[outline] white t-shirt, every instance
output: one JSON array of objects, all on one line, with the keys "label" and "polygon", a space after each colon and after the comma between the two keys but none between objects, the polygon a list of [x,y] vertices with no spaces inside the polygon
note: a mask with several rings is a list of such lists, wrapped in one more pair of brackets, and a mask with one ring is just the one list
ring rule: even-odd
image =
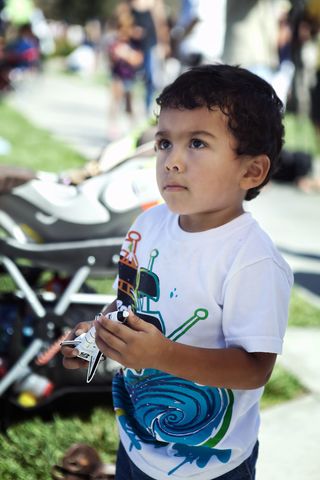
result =
[{"label": "white t-shirt", "polygon": [[[194,346],[212,348],[242,347],[249,352],[268,352],[281,353],[283,338],[287,322],[288,306],[292,277],[291,271],[270,240],[249,213],[245,213],[223,226],[206,231],[194,233],[185,232],[179,227],[178,215],[171,213],[165,204],[148,210],[138,218],[128,233],[120,256],[118,286],[118,308],[132,306],[140,317],[153,323],[171,340]],[[218,477],[235,468],[250,455],[257,439],[259,424],[259,401],[264,389],[240,390],[208,387],[152,369],[138,371],[125,368],[114,377],[113,399],[123,445],[137,467],[154,479],[161,480],[170,478],[207,480]]]}]

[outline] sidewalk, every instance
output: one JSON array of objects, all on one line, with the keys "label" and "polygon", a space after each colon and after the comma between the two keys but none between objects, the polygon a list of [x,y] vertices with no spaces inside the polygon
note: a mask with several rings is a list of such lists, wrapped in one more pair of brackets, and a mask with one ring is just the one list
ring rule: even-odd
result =
[{"label": "sidewalk", "polygon": [[[257,480],[282,480],[290,475],[290,480],[318,480],[320,476],[320,455],[318,454],[320,442],[320,329],[304,329],[290,328],[286,336],[283,356],[279,356],[278,361],[295,374],[310,391],[305,397],[263,411],[260,439],[260,453],[257,472]],[[107,141],[107,89],[103,86],[94,86],[86,82],[67,76],[49,75],[45,74],[32,87],[18,92],[11,97],[10,103],[24,114],[37,125],[50,131],[55,135],[78,150],[88,158],[96,158]],[[289,186],[270,185],[266,188],[258,198],[247,204],[248,208],[283,251],[286,258],[296,273],[314,274],[318,287],[320,283],[320,246],[319,195],[306,195]]]},{"label": "sidewalk", "polygon": [[[110,99],[106,85],[95,84],[92,80],[65,74],[61,75],[54,72],[44,73],[30,81],[9,97],[11,105],[25,115],[37,126],[52,132],[55,136],[83,154],[88,159],[97,159],[102,149],[111,140],[107,137],[114,128],[114,119],[108,119],[108,115]],[[133,102],[134,111],[137,118],[141,118],[144,106],[140,97],[134,97]],[[120,111],[118,115],[122,122],[127,122],[126,115]]]},{"label": "sidewalk", "polygon": [[58,138],[77,150],[89,159],[96,159],[107,140],[107,98],[106,87],[99,85],[92,87],[87,80],[65,75],[43,74],[34,78],[32,83],[29,81],[16,92],[9,97],[11,105],[25,115],[37,126],[51,132]]},{"label": "sidewalk", "polygon": [[257,480],[283,480],[287,478],[291,480],[318,480],[320,476],[320,458],[319,454],[320,436],[320,355],[319,351],[320,341],[320,329],[289,328],[286,335],[283,355],[278,356],[278,362],[298,377],[303,385],[307,387],[311,393],[303,397],[263,411],[261,416],[260,445],[260,453],[257,468]]}]

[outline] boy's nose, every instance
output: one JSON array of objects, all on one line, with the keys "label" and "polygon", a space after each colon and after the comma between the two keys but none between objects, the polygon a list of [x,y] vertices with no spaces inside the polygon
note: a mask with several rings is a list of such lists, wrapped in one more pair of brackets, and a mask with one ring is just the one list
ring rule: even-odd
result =
[{"label": "boy's nose", "polygon": [[177,152],[170,152],[166,159],[165,165],[165,169],[168,171],[172,171],[173,170],[179,172],[183,171],[183,163],[181,155]]},{"label": "boy's nose", "polygon": [[179,167],[177,166],[179,165],[172,165],[172,166],[167,164],[165,167],[167,171],[175,170],[176,171],[180,171]]}]

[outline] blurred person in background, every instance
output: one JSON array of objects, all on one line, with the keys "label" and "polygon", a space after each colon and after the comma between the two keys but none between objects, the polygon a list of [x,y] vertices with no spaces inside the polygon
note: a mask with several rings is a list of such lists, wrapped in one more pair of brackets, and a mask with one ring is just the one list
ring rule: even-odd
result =
[{"label": "blurred person in background", "polygon": [[135,31],[135,39],[136,47],[140,49],[143,53],[143,63],[141,68],[145,89],[144,101],[147,116],[152,115],[153,102],[156,89],[156,78],[159,60],[167,57],[170,53],[170,43],[168,21],[166,15],[164,4],[162,0],[129,0],[129,4],[136,28]]},{"label": "blurred person in background", "polygon": [[2,12],[7,23],[16,26],[24,25],[28,23],[31,24],[32,31],[39,41],[41,55],[46,56],[51,54],[55,51],[55,46],[51,30],[47,20],[42,10],[37,5],[38,2],[31,0],[7,0],[4,2],[5,6]]},{"label": "blurred person in background", "polygon": [[[298,2],[296,7],[286,0],[244,0],[240,2],[236,0],[227,0],[226,9],[226,25],[225,40],[223,52],[223,61],[230,64],[238,65],[247,68],[267,81],[271,84],[286,108],[288,102],[291,109],[292,98],[300,97],[300,103],[308,93],[308,87],[300,88],[300,93],[297,93],[297,83],[304,83],[300,79],[305,73],[300,74],[301,54],[300,44],[307,31],[309,39],[309,24],[298,22],[299,17],[306,19],[305,2]],[[311,154],[302,150],[290,151],[283,149],[281,156],[281,166],[273,175],[273,180],[283,183],[293,184],[306,193],[320,190],[320,179],[313,177],[313,159]]]},{"label": "blurred person in background", "polygon": [[84,75],[92,75],[98,70],[101,36],[101,28],[99,20],[92,20],[85,23],[83,30],[83,38],[80,43],[68,56],[66,60],[66,65],[69,70]]},{"label": "blurred person in background", "polygon": [[40,49],[39,40],[33,32],[31,24],[28,23],[20,26],[14,39],[6,45],[5,52],[6,61],[10,66],[20,68],[33,68],[38,67],[40,56]]},{"label": "blurred person in background", "polygon": [[176,57],[180,60],[183,69],[191,66],[195,66],[206,63],[212,63],[221,60],[222,51],[224,43],[225,29],[226,0],[188,0],[181,0],[180,9],[177,20],[174,26],[171,30],[171,36],[173,43]]},{"label": "blurred person in background", "polygon": [[2,38],[4,34],[5,24],[2,13],[5,6],[5,2],[4,0],[0,0],[0,37]]},{"label": "blurred person in background", "polygon": [[318,29],[317,22],[307,9],[308,2],[306,0],[302,1],[293,1],[293,7],[290,16],[292,27],[292,57],[295,67],[295,74],[293,79],[292,92],[289,102],[288,107],[291,112],[308,116],[310,115],[310,90],[314,80],[316,65],[316,59],[317,55],[315,39],[317,34]]},{"label": "blurred person in background", "polygon": [[306,0],[305,2],[299,3],[295,9],[295,25],[293,45],[294,49],[294,60],[296,64],[296,75],[294,84],[295,88],[291,106],[293,111],[299,114],[309,115],[318,133],[320,133],[320,4],[319,0]]},{"label": "blurred person in background", "polygon": [[[291,29],[290,58],[294,65],[294,74],[287,102],[287,110],[301,117],[310,118],[316,128],[318,117],[320,121],[320,87],[317,83],[317,54],[320,68],[320,59],[319,42],[320,10],[320,2],[316,0],[305,0],[299,1],[293,0],[291,9],[288,14],[288,19]],[[320,177],[314,170],[315,163],[312,154],[302,149],[297,151],[290,151],[284,150],[282,156],[282,167],[275,175],[274,180],[292,182],[302,191],[306,193],[320,192]]]},{"label": "blurred person in background", "polygon": [[[320,140],[320,35],[318,32],[317,41],[317,52],[316,69],[315,74],[314,83],[311,88],[311,118],[313,122],[316,129],[319,140]],[[319,6],[320,8],[320,3]]]},{"label": "blurred person in background", "polygon": [[136,29],[135,22],[128,3],[124,2],[120,2],[116,7],[111,25],[111,31],[108,36],[106,43],[106,49],[111,76],[111,94],[109,116],[112,120],[113,130],[108,132],[108,137],[114,139],[124,134],[123,128],[126,127],[120,112],[124,109],[129,121],[129,128],[133,128],[134,124],[134,114],[132,98],[132,93],[136,76],[137,69],[142,65],[144,60],[143,53],[137,46],[136,42],[134,41]]},{"label": "blurred person in background", "polygon": [[27,23],[18,28],[13,38],[2,46],[0,62],[0,88],[3,90],[8,90],[12,88],[12,82],[27,72],[33,72],[39,70],[40,66],[40,51],[39,40],[34,34],[32,30],[31,24]]},{"label": "blurred person in background", "polygon": [[272,84],[283,103],[286,104],[294,72],[294,66],[289,56],[283,57],[280,63],[280,49],[282,54],[290,41],[290,27],[284,20],[286,15],[290,8],[290,2],[282,0],[244,0],[240,2],[236,0],[227,0],[226,9],[226,24],[225,39],[222,58],[224,62],[234,65],[237,64],[249,69]]}]

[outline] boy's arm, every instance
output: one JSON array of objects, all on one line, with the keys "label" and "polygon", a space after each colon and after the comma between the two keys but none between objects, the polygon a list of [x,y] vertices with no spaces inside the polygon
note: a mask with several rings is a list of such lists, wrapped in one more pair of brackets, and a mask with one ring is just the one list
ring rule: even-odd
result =
[{"label": "boy's arm", "polygon": [[160,369],[167,371],[169,373],[206,385],[237,389],[251,389],[260,387],[265,385],[270,377],[276,360],[276,354],[272,353],[255,352],[249,353],[243,349],[239,348],[232,348],[212,349],[195,347],[171,342],[167,347],[167,353],[164,354],[162,360],[163,365]]},{"label": "boy's arm", "polygon": [[174,342],[168,339],[154,326],[144,321],[130,312],[127,325],[119,324],[103,317],[95,322],[97,335],[96,340],[99,349],[107,356],[127,367],[137,369],[152,368],[205,385],[237,389],[252,389],[264,386],[271,374],[276,358],[276,354],[259,352],[249,353],[240,348],[213,349],[196,347]]}]

